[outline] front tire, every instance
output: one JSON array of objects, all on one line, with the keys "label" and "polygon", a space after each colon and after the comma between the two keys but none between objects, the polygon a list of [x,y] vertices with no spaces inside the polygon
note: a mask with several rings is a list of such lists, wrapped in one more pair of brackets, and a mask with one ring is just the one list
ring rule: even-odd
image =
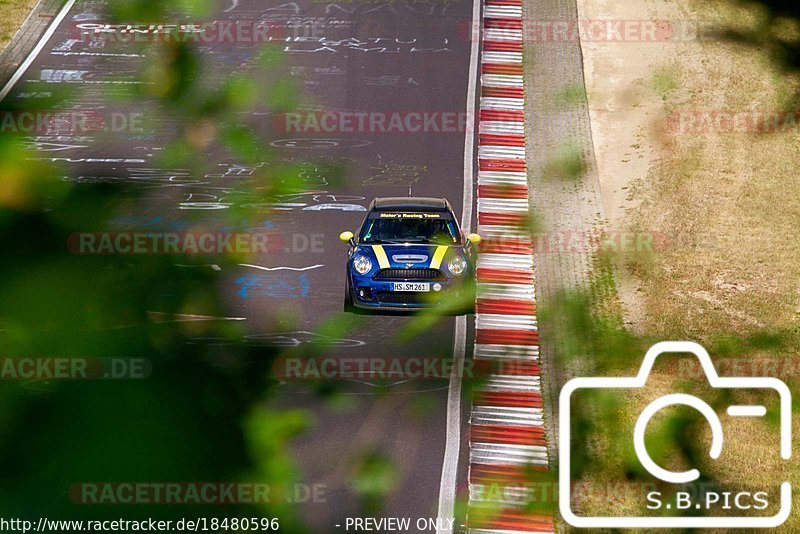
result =
[{"label": "front tire", "polygon": [[343,308],[345,313],[355,313],[356,309],[353,303],[352,291],[350,286],[349,277],[348,275],[345,286],[345,292],[344,303]]}]

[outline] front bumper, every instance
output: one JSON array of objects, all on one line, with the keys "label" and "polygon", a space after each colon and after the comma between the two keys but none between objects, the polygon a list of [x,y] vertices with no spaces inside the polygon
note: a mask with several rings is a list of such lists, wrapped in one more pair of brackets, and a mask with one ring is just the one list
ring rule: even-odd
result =
[{"label": "front bumper", "polygon": [[[376,280],[370,275],[362,276],[352,272],[348,276],[348,291],[350,291],[352,304],[357,308],[390,311],[404,311],[424,309],[437,307],[442,305],[444,300],[467,298],[467,290],[470,286],[471,278],[466,274],[458,279],[448,279],[443,276],[441,280],[407,279],[392,281]],[[431,287],[431,292],[393,292],[393,284],[396,282],[428,283]],[[441,286],[439,290],[435,290],[435,286]]]}]

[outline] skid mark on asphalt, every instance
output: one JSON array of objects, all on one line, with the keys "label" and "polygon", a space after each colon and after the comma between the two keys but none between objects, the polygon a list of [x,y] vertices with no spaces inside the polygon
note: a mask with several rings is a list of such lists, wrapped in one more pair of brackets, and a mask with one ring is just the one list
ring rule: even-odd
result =
[{"label": "skid mark on asphalt", "polygon": [[186,322],[209,321],[246,321],[248,318],[238,317],[219,317],[190,314],[170,314],[159,312],[148,312],[148,315],[153,322],[161,323],[166,322]]},{"label": "skid mark on asphalt", "polygon": [[[280,333],[250,334],[243,337],[242,341],[251,346],[289,349],[308,345],[327,348],[350,348],[363,346],[367,344],[364,340],[355,339],[334,338],[313,332],[300,330]],[[222,346],[223,345],[238,345],[241,341],[228,338],[198,337],[192,339],[190,343]]]},{"label": "skid mark on asphalt", "polygon": [[214,271],[221,271],[222,269],[219,265],[215,264],[201,265],[193,265],[179,264],[175,264],[175,266],[183,268],[206,268],[206,267],[211,269]]}]

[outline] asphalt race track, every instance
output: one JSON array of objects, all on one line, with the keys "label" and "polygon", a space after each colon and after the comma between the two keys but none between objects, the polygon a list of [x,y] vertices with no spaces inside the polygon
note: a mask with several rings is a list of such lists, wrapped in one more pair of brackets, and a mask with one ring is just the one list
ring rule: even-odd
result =
[{"label": "asphalt race track", "polygon": [[[147,109],[144,114],[152,130],[143,135],[132,131],[106,136],[38,133],[33,145],[42,161],[58,161],[68,172],[65,179],[79,183],[113,183],[144,190],[142,205],[120,215],[117,228],[96,231],[123,231],[146,227],[180,231],[186,215],[203,209],[211,226],[217,213],[235,202],[242,207],[250,231],[255,217],[259,228],[281,238],[283,244],[233,270],[218,272],[226,290],[230,318],[243,318],[248,335],[244,341],[259,346],[326,346],[325,356],[333,358],[417,360],[452,357],[457,334],[466,348],[472,345],[472,317],[458,331],[453,316],[406,342],[397,337],[413,319],[405,316],[353,316],[347,322],[356,325],[341,338],[320,338],[314,332],[342,311],[346,246],[338,241],[340,231],[356,229],[373,197],[407,195],[447,197],[460,217],[464,207],[464,127],[388,132],[367,128],[326,132],[287,128],[286,116],[269,112],[243,114],[241,118],[274,152],[274,158],[262,165],[305,162],[304,182],[307,191],[266,201],[237,198],[238,188],[259,170],[220,151],[211,153],[220,170],[203,176],[184,168],[162,168],[155,162],[168,141],[181,129],[163,110]],[[275,34],[285,61],[275,71],[290,81],[302,112],[341,111],[395,114],[443,112],[464,120],[470,67],[472,2],[398,0],[390,2],[360,0],[355,2],[220,0],[215,20],[258,25],[265,21],[284,32]],[[303,514],[315,532],[332,532],[349,517],[360,514],[359,501],[348,482],[357,455],[374,450],[393,459],[398,477],[380,515],[436,519],[445,447],[449,375],[438,378],[375,381],[367,377],[335,378],[349,408],[336,409],[318,399],[303,380],[284,379],[274,408],[306,408],[314,415],[315,427],[296,444],[295,459],[308,483],[325,485],[325,498],[307,504]],[[6,99],[21,109],[56,88],[73,90],[72,107],[104,114],[119,105],[107,98],[128,84],[142,83],[136,75],[148,58],[136,45],[119,40],[81,39],[82,33],[107,22],[102,0],[77,1]],[[249,72],[260,44],[235,38],[200,45],[212,78],[196,82],[211,87],[229,74]],[[327,173],[339,167],[341,180]]]}]

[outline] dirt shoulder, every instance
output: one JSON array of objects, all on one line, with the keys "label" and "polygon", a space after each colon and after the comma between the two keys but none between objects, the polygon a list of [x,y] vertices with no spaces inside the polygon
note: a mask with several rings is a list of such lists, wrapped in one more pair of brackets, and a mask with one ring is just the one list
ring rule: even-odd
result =
[{"label": "dirt shoulder", "polygon": [[[799,81],[781,70],[763,50],[718,37],[731,28],[755,32],[765,24],[764,12],[743,3],[639,0],[578,0],[580,17],[586,21],[609,20],[656,24],[654,33],[631,33],[629,39],[582,38],[589,106],[607,233],[628,235],[633,248],[614,257],[616,284],[626,334],[643,341],[686,339],[705,344],[723,375],[774,376],[796,387],[800,373],[800,195],[800,182],[796,170],[800,155],[800,116],[790,105]],[[797,483],[797,461],[788,469],[770,452],[775,446],[771,438],[748,423],[737,426],[730,439],[742,439],[733,457],[715,467],[715,474],[732,484],[750,487],[784,477]],[[674,367],[657,370],[655,382],[666,393],[680,380],[691,378]],[[787,38],[796,39],[800,32],[798,21],[782,21]],[[634,371],[641,359],[616,367],[620,375]],[[611,437],[599,436],[593,444],[596,449],[608,448]],[[606,466],[590,476],[615,478],[611,467]],[[796,532],[800,521],[792,517],[781,531]],[[614,507],[624,512],[629,503],[623,497]]]},{"label": "dirt shoulder", "polygon": [[0,54],[11,41],[27,18],[28,18],[35,6],[39,3],[38,0],[8,0],[2,3],[2,11],[3,15],[0,19]]},{"label": "dirt shoulder", "polygon": [[579,0],[581,18],[656,21],[675,26],[678,39],[655,42],[583,41],[588,95],[602,197],[610,232],[637,231],[652,237],[653,255],[647,247],[621,260],[620,291],[629,323],[638,332],[692,335],[701,338],[723,331],[749,331],[797,329],[800,309],[800,245],[796,238],[800,225],[800,181],[796,177],[798,129],[780,122],[785,131],[774,131],[769,125],[779,120],[788,95],[798,86],[796,80],[786,79],[761,51],[707,36],[708,32],[759,24],[757,13],[716,2],[716,8],[688,0],[665,2],[642,0],[620,3],[607,0]]},{"label": "dirt shoulder", "polygon": [[3,14],[0,18],[0,87],[6,82],[28,56],[63,4],[64,0],[7,0],[0,2],[0,10]]},{"label": "dirt shoulder", "polygon": [[[607,232],[618,239],[634,230],[643,231],[633,240],[645,243],[641,248],[634,244],[634,252],[648,252],[648,243],[655,242],[655,236],[645,228],[634,229],[630,219],[637,214],[644,198],[636,192],[647,186],[647,177],[662,155],[663,135],[660,130],[666,118],[665,100],[676,82],[673,77],[677,57],[699,56],[668,29],[673,22],[687,18],[678,2],[658,2],[647,0],[616,2],[612,0],[578,0],[579,15],[587,26],[605,29],[587,33],[581,41],[583,51],[587,93]],[[646,311],[640,295],[641,285],[623,272],[618,274],[617,288],[625,307],[625,321],[632,326],[642,325]],[[629,27],[629,37],[616,35],[612,30],[620,21]]]}]

